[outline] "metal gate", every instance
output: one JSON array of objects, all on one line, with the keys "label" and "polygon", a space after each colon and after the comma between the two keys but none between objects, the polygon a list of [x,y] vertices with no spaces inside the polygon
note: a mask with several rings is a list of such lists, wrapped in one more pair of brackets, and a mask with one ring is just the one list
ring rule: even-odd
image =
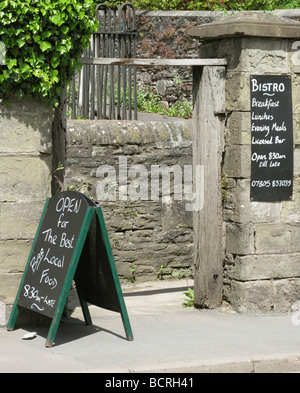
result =
[{"label": "metal gate", "polygon": [[137,84],[136,67],[128,66],[98,65],[85,64],[84,59],[111,58],[136,58],[136,50],[137,34],[136,27],[135,10],[132,4],[127,3],[115,9],[111,9],[108,5],[102,3],[96,7],[97,19],[99,22],[99,29],[96,33],[92,35],[90,45],[88,49],[84,51],[82,58],[83,66],[81,72],[74,77],[72,82],[68,89],[68,116],[74,119],[78,118],[93,119],[113,119],[128,120],[137,119]]}]

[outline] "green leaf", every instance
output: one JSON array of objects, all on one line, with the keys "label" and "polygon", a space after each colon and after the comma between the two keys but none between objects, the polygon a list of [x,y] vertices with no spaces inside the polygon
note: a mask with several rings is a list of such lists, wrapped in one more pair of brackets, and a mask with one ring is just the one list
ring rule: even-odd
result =
[{"label": "green leaf", "polygon": [[22,63],[21,62],[20,67],[21,72],[25,74],[26,72],[30,70],[31,67],[27,64]]},{"label": "green leaf", "polygon": [[64,20],[59,16],[61,15],[55,15],[55,16],[48,18],[52,21],[51,22],[60,27],[64,22]]},{"label": "green leaf", "polygon": [[60,61],[60,60],[58,56],[53,56],[51,60],[51,64],[52,68],[56,69],[59,65]]},{"label": "green leaf", "polygon": [[15,66],[17,65],[17,59],[7,59],[6,62],[6,64],[9,70],[10,70]]},{"label": "green leaf", "polygon": [[41,41],[39,42],[40,48],[43,52],[47,51],[47,50],[52,48],[52,46],[49,42],[45,41]]},{"label": "green leaf", "polygon": [[22,39],[18,39],[17,41],[19,48],[22,48],[25,44],[26,43],[24,38],[20,38]]}]

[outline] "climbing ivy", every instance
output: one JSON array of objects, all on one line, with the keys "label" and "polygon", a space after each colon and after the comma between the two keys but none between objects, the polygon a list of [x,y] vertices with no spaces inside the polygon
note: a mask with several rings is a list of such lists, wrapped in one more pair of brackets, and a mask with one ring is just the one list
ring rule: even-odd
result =
[{"label": "climbing ivy", "polygon": [[96,23],[94,2],[90,0],[0,0],[0,43],[5,46],[5,61],[0,62],[0,100],[9,100],[14,97],[21,99],[25,96],[29,95],[34,97],[50,99],[56,107],[59,103],[63,87],[71,80],[75,70],[80,68],[79,58],[83,51],[88,46],[92,32],[97,31],[98,21]]}]

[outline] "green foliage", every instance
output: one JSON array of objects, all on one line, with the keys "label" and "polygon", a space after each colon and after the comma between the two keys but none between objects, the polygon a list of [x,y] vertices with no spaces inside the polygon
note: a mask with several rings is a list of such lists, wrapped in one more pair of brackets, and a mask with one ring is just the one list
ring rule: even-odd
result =
[{"label": "green foliage", "polygon": [[190,288],[188,288],[188,291],[184,292],[184,294],[186,297],[187,298],[183,299],[184,301],[183,306],[186,307],[193,307],[194,305],[194,290]]},{"label": "green foliage", "polygon": [[300,7],[299,0],[278,0],[278,4],[277,8],[288,9],[295,9]]},{"label": "green foliage", "polygon": [[[165,1],[157,0],[132,0],[131,2],[135,8],[147,10],[197,10],[204,11],[237,10],[272,10],[282,8],[299,8],[299,0],[209,0],[163,0]],[[111,0],[106,2],[109,6],[118,6],[124,3],[123,1],[115,0]]]},{"label": "green foliage", "polygon": [[94,4],[92,0],[0,0],[0,42],[6,46],[6,64],[0,66],[0,99],[22,98],[27,95],[42,98],[50,98],[53,104],[57,107],[64,86],[69,83],[76,69],[80,69],[79,58],[89,43],[91,34],[97,30],[98,25],[96,21]]},{"label": "green foliage", "polygon": [[168,109],[163,106],[159,97],[152,92],[150,88],[146,87],[138,87],[137,101],[138,111],[141,112],[156,113],[161,115],[165,115],[173,117],[191,118],[193,109],[192,107],[192,103],[186,99],[182,98],[173,105],[171,105]]}]

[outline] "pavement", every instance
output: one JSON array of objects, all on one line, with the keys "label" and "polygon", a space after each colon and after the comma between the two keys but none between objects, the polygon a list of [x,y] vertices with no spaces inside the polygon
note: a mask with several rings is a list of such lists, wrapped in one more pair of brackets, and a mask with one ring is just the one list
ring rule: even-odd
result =
[{"label": "pavement", "polygon": [[[92,326],[86,326],[80,308],[76,306],[71,317],[60,324],[53,347],[49,348],[44,347],[49,326],[20,327],[10,333],[4,328],[0,328],[0,373],[111,373],[200,373],[300,373],[300,326],[295,314],[273,315],[250,315],[235,313],[227,304],[215,310],[199,310],[181,306],[185,297],[183,293],[192,282],[187,283],[186,280],[170,281],[166,280],[141,284],[127,284],[122,286],[125,301],[135,341],[127,341],[120,314],[112,312],[93,306],[89,307],[93,323]],[[36,338],[24,340],[24,335],[31,332],[37,332]]]}]

